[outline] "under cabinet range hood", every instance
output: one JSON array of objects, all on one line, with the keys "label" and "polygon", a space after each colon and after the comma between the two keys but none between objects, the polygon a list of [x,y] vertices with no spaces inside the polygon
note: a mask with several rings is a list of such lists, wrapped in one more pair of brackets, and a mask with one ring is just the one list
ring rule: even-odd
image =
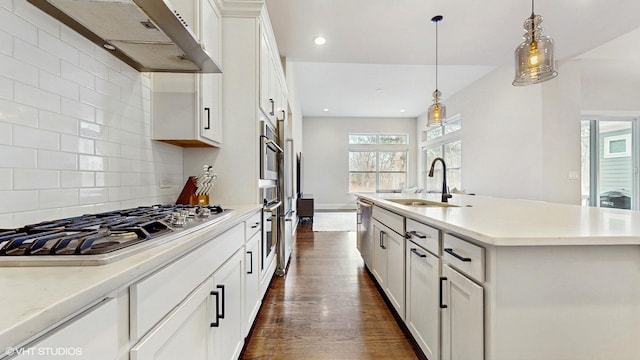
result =
[{"label": "under cabinet range hood", "polygon": [[221,68],[199,42],[194,30],[185,20],[182,14],[166,0],[27,0],[32,4],[108,51],[137,70],[143,72],[206,73],[221,73]]}]

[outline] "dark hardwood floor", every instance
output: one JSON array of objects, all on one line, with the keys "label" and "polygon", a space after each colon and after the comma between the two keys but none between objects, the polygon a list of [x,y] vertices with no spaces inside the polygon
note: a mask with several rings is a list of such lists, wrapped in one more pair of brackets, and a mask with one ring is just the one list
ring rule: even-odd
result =
[{"label": "dark hardwood floor", "polygon": [[418,359],[412,343],[406,336],[387,307],[369,275],[355,246],[356,232],[313,232],[311,224],[299,226],[297,233],[297,249],[292,255],[287,275],[273,279],[242,355],[241,359]]}]

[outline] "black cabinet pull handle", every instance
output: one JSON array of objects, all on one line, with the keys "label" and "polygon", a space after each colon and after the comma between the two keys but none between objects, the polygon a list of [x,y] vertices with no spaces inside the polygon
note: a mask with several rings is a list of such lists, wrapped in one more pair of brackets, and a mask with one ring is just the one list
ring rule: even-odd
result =
[{"label": "black cabinet pull handle", "polygon": [[411,250],[410,251],[415,254],[421,258],[426,258],[426,254],[422,254],[418,252],[416,248],[411,248]]},{"label": "black cabinet pull handle", "polygon": [[445,248],[444,251],[449,254],[453,256],[461,261],[466,262],[470,262],[473,260],[470,258],[464,257],[454,252],[454,250],[450,248]]},{"label": "black cabinet pull handle", "polygon": [[421,234],[414,230],[415,231],[406,232],[405,237],[408,239],[412,238],[412,236],[415,236],[421,239],[426,239],[428,236]]},{"label": "black cabinet pull handle", "polygon": [[225,297],[226,299],[225,292],[225,286],[223,285],[217,285],[216,287],[220,289],[221,289],[221,295],[222,299],[221,310],[220,319],[224,319],[225,317]]},{"label": "black cabinet pull handle", "polygon": [[380,246],[382,249],[386,249],[386,247],[384,245],[384,235],[387,233],[384,231],[380,231]]},{"label": "black cabinet pull handle", "polygon": [[270,114],[271,116],[275,116],[275,101],[273,99],[269,99],[269,100],[271,103],[271,109]]},{"label": "black cabinet pull handle", "polygon": [[253,229],[254,229],[258,227],[260,223],[258,222],[255,223],[255,224],[250,227]]},{"label": "black cabinet pull handle", "polygon": [[448,279],[445,277],[440,277],[439,292],[440,292],[439,307],[442,308],[447,308],[448,306],[444,304],[443,303],[443,281],[445,281]]},{"label": "black cabinet pull handle", "polygon": [[211,291],[210,294],[211,296],[215,296],[216,297],[215,306],[215,321],[210,324],[211,327],[219,327],[219,315],[218,317],[219,311],[219,292],[217,291]]},{"label": "black cabinet pull handle", "polygon": [[251,251],[247,251],[247,252],[250,256],[250,270],[246,273],[248,274],[252,274],[253,272],[253,252]]},{"label": "black cabinet pull handle", "polygon": [[206,112],[207,116],[207,125],[203,128],[206,130],[210,129],[210,109],[209,107],[205,107],[204,110]]}]

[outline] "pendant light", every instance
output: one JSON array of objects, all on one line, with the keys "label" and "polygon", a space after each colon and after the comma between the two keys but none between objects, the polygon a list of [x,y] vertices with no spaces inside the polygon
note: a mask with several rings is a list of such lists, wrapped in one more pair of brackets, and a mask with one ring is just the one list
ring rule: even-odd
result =
[{"label": "pendant light", "polygon": [[521,86],[535,84],[549,80],[557,76],[557,72],[555,69],[553,40],[548,36],[542,35],[542,29],[540,25],[544,19],[539,15],[534,14],[534,0],[532,0],[532,12],[530,17],[525,20],[524,25],[525,33],[523,36],[524,40],[515,51],[516,71],[514,80],[512,84],[515,86]]},{"label": "pendant light", "polygon": [[438,24],[444,17],[440,15],[436,15],[430,20],[436,24],[436,34],[435,67],[435,90],[433,93],[433,104],[429,107],[427,115],[427,126],[440,126],[446,118],[446,106],[440,103],[441,92],[438,89],[438,71],[437,73],[438,65]]}]

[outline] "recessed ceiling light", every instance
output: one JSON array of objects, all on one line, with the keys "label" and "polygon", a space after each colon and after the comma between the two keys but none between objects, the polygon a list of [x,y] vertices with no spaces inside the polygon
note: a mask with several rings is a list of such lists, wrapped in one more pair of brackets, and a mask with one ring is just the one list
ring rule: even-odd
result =
[{"label": "recessed ceiling light", "polygon": [[322,37],[323,36],[319,36],[314,39],[314,43],[318,45],[324,45],[326,42],[326,38]]},{"label": "recessed ceiling light", "polygon": [[107,43],[103,45],[104,48],[112,51],[116,50],[115,46],[114,46],[110,44]]},{"label": "recessed ceiling light", "polygon": [[406,110],[404,109],[400,109],[400,113],[404,113]]},{"label": "recessed ceiling light", "polygon": [[376,92],[381,92],[384,90],[382,88],[378,88],[377,87]]},{"label": "recessed ceiling light", "polygon": [[328,108],[324,108],[323,110],[324,112],[328,112],[330,110]]}]

